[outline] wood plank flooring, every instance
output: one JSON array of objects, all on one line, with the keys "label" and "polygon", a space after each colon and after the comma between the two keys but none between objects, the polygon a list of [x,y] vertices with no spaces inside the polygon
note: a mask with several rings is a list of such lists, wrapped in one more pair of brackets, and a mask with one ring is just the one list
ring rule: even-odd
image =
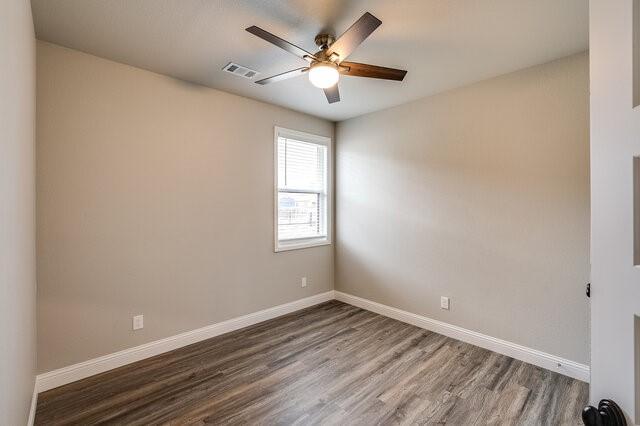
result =
[{"label": "wood plank flooring", "polygon": [[588,384],[519,361],[336,301],[326,303],[227,334],[39,394],[35,423],[39,425],[90,424],[146,425],[151,424],[280,424],[284,425],[339,424],[369,425],[380,424],[441,424],[558,425],[581,424],[579,415],[588,398]]}]

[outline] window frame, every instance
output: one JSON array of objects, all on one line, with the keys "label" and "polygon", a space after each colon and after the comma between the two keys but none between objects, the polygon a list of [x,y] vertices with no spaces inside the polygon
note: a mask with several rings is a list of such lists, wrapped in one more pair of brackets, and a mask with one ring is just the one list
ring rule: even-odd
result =
[{"label": "window frame", "polygon": [[[329,137],[322,136],[285,128],[278,126],[274,126],[274,162],[273,166],[274,174],[274,205],[273,212],[274,216],[273,220],[274,226],[274,252],[280,252],[327,245],[332,245],[333,226],[333,162],[332,139]],[[326,146],[327,151],[325,181],[326,191],[325,195],[326,205],[326,237],[311,237],[280,242],[278,234],[278,197],[279,193],[278,180],[278,140],[280,137],[297,140],[304,142]]]}]

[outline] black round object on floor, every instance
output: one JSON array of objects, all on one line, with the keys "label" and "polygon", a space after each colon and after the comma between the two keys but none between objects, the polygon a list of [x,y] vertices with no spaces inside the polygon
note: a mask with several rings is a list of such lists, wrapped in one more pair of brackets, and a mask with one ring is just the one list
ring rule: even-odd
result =
[{"label": "black round object on floor", "polygon": [[628,426],[624,414],[620,408],[614,401],[608,399],[604,399],[599,402],[598,408],[592,406],[588,406],[583,409],[582,415],[582,419],[585,426]]}]

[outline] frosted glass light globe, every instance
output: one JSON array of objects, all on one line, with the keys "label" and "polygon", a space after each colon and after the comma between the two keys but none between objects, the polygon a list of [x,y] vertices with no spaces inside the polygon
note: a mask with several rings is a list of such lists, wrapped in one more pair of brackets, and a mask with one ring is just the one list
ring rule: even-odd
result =
[{"label": "frosted glass light globe", "polygon": [[339,73],[336,66],[332,64],[324,63],[317,63],[319,64],[312,65],[309,71],[309,79],[312,84],[317,87],[323,89],[331,87],[337,83],[339,79]]}]

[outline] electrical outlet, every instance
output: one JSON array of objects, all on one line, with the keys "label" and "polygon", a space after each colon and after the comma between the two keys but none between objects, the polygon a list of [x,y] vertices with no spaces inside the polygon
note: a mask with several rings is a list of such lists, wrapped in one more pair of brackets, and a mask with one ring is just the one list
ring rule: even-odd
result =
[{"label": "electrical outlet", "polygon": [[142,329],[144,326],[144,320],[143,315],[137,315],[133,317],[133,330],[135,330]]},{"label": "electrical outlet", "polygon": [[307,286],[307,277],[302,277],[301,280],[301,287],[303,287],[303,288]]},{"label": "electrical outlet", "polygon": [[448,310],[450,309],[450,301],[449,297],[446,297],[442,296],[441,299],[441,309]]}]

